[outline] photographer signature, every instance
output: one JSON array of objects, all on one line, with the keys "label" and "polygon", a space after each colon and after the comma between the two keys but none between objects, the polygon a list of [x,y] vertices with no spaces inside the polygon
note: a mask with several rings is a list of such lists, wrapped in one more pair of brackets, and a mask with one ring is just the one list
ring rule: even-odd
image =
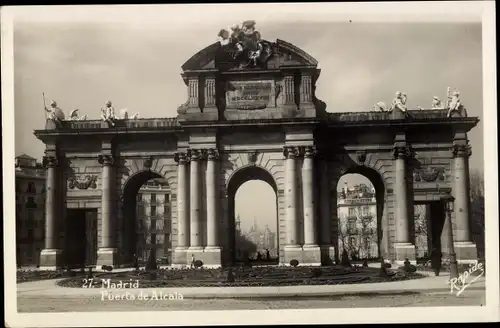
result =
[{"label": "photographer signature", "polygon": [[[457,278],[453,278],[449,280],[451,290],[450,293],[456,292],[456,296],[460,296],[466,288],[477,280],[484,275],[485,271],[482,263],[476,263],[474,264],[470,264],[469,268],[461,274]],[[481,272],[471,280],[469,282],[469,278],[476,270]]]}]

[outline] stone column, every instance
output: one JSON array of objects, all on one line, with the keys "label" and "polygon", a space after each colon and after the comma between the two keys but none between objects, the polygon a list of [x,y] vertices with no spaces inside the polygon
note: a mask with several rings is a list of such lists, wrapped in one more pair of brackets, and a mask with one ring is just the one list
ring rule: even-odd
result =
[{"label": "stone column", "polygon": [[316,148],[313,146],[307,146],[303,148],[303,153],[304,157],[302,169],[303,212],[304,214],[304,240],[302,260],[302,264],[321,266],[321,252],[318,243],[317,221],[316,212],[315,190],[314,157],[316,153]]},{"label": "stone column", "polygon": [[455,144],[453,147],[453,169],[454,175],[453,192],[455,199],[454,209],[456,229],[454,229],[455,235],[455,248],[457,255],[457,260],[461,262],[472,262],[477,260],[477,252],[476,245],[472,242],[470,226],[470,189],[468,157],[471,155],[471,147],[467,144]]},{"label": "stone column", "polygon": [[54,156],[45,156],[43,159],[43,164],[47,171],[46,174],[46,183],[45,218],[45,246],[40,255],[40,267],[44,269],[53,270],[61,266],[61,259],[62,249],[59,248],[59,231],[57,194],[58,192],[57,188],[58,184],[57,175],[58,159]]},{"label": "stone column", "polygon": [[207,226],[206,230],[207,236],[207,246],[205,247],[204,258],[204,263],[210,267],[220,267],[222,263],[222,255],[218,237],[219,224],[218,209],[219,194],[218,191],[218,164],[219,154],[217,148],[211,148],[207,150],[206,188],[206,198]]},{"label": "stone column", "polygon": [[206,186],[207,208],[207,248],[218,248],[218,242],[217,235],[218,231],[217,226],[218,226],[217,221],[218,214],[217,207],[217,200],[218,196],[217,187],[217,169],[216,171],[218,156],[218,149],[208,149],[207,155]]},{"label": "stone column", "polygon": [[202,151],[197,149],[189,149],[190,164],[190,204],[191,209],[190,216],[190,248],[194,250],[202,249],[201,223],[201,211],[202,211],[200,179],[200,162],[202,158]]},{"label": "stone column", "polygon": [[297,209],[298,203],[298,195],[297,174],[296,170],[297,164],[297,158],[300,154],[298,148],[293,146],[284,146],[285,166],[285,197],[286,233],[286,244],[284,248],[285,254],[285,264],[289,264],[290,260],[295,259],[301,262],[301,248],[298,241],[298,213]]},{"label": "stone column", "polygon": [[174,154],[174,159],[178,164],[178,175],[177,198],[178,239],[176,251],[182,251],[187,249],[190,245],[189,236],[190,238],[189,205],[189,192],[188,161],[186,153],[182,152],[179,152]]},{"label": "stone column", "polygon": [[98,161],[102,166],[102,170],[101,181],[102,185],[101,190],[102,190],[101,203],[101,240],[98,252],[97,265],[115,265],[117,253],[117,250],[115,246],[113,221],[114,217],[114,207],[115,205],[113,197],[115,185],[113,167],[114,159],[111,154],[102,154],[98,156]]},{"label": "stone column", "polygon": [[304,147],[304,157],[302,171],[303,195],[304,230],[304,247],[318,247],[317,236],[317,227],[315,213],[314,188],[315,188],[314,181],[314,163],[313,158],[316,152],[315,146]]},{"label": "stone column", "polygon": [[404,262],[407,257],[410,261],[414,261],[416,256],[415,251],[415,247],[411,242],[409,220],[407,185],[406,174],[406,160],[411,154],[410,150],[408,146],[395,146],[394,150],[395,166],[395,182],[394,186],[395,204],[396,241],[395,243],[396,259],[399,262]]}]

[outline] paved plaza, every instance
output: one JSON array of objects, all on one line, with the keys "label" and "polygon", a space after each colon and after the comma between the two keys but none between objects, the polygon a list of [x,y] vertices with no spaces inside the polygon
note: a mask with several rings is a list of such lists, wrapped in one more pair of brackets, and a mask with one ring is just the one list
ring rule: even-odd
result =
[{"label": "paved plaza", "polygon": [[[181,310],[223,310],[268,309],[321,308],[377,307],[440,306],[478,306],[485,305],[485,279],[481,278],[474,282],[459,296],[450,293],[447,276],[440,276],[397,282],[370,284],[360,284],[325,286],[254,287],[230,287],[184,288],[144,288],[123,290],[105,290],[98,288],[67,288],[56,286],[56,280],[41,281],[18,284],[18,312],[67,312],[116,311]],[[102,293],[107,292],[124,298],[128,295],[128,299],[110,299]],[[140,299],[139,295],[153,295],[156,293],[157,299]]]}]

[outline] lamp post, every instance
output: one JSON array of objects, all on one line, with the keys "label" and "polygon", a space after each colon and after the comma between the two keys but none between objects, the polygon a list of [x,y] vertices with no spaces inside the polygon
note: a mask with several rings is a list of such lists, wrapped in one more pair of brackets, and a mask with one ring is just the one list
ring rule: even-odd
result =
[{"label": "lamp post", "polygon": [[448,222],[449,229],[448,230],[448,245],[450,261],[450,278],[458,278],[458,269],[455,250],[454,249],[453,229],[452,227],[451,214],[454,210],[454,202],[455,198],[450,195],[446,195],[443,199],[445,207],[446,213],[446,219]]}]

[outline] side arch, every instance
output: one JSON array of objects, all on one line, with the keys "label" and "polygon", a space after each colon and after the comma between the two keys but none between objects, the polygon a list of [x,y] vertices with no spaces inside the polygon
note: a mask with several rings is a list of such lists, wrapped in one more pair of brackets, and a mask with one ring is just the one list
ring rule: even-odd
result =
[{"label": "side arch", "polygon": [[[391,176],[390,177],[391,170],[385,171],[382,170],[385,161],[374,154],[366,154],[366,159],[362,162],[353,159],[352,154],[346,154],[338,157],[330,164],[334,169],[330,180],[331,184],[330,188],[334,191],[335,199],[334,201],[337,205],[337,191],[338,183],[341,177],[347,174],[358,174],[367,178],[372,184],[375,190],[376,204],[378,252],[379,256],[385,257],[389,256],[389,226],[388,222],[389,202],[388,192]],[[338,226],[339,220],[337,212],[337,207],[335,207],[335,213],[332,213],[336,220],[333,231],[335,240],[337,243],[338,235]]]},{"label": "side arch", "polygon": [[[128,177],[122,185],[121,194],[121,204],[120,208],[122,221],[121,220],[122,232],[122,246],[124,250],[125,257],[124,262],[133,263],[133,254],[137,254],[138,247],[146,250],[149,249],[140,243],[139,244],[138,236],[141,222],[138,221],[137,214],[137,195],[140,189],[148,180],[156,178],[165,180],[168,186],[167,193],[168,191],[171,195],[173,191],[172,188],[165,176],[156,171],[147,169],[141,169],[136,171]],[[173,223],[172,207],[170,210],[170,218]],[[167,229],[171,231],[173,229]]]},{"label": "side arch", "polygon": [[257,180],[265,182],[274,190],[276,201],[276,228],[278,233],[277,238],[277,248],[278,256],[276,259],[279,263],[280,246],[279,231],[279,222],[280,218],[279,213],[279,197],[278,186],[271,172],[270,172],[261,166],[255,165],[246,165],[234,171],[229,177],[226,190],[227,194],[227,211],[228,225],[227,227],[229,232],[228,237],[229,249],[228,256],[230,261],[234,264],[237,260],[237,238],[246,238],[245,236],[237,235],[236,230],[236,224],[235,203],[236,193],[244,183],[253,180]]}]

